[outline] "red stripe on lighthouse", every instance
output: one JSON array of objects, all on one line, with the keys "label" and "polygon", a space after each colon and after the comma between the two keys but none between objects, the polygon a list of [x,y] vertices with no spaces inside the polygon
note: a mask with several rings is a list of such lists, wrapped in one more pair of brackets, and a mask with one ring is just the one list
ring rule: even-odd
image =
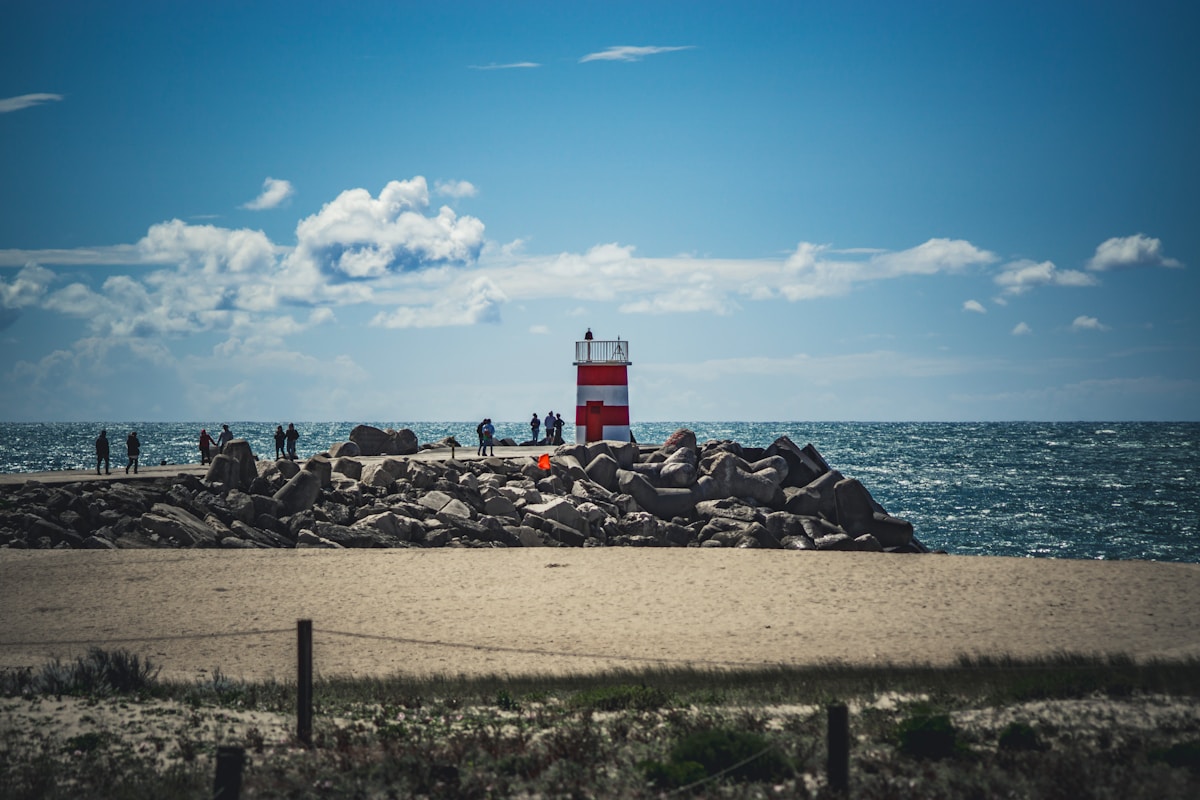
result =
[{"label": "red stripe on lighthouse", "polygon": [[588,365],[579,365],[577,375],[577,385],[594,386],[627,385],[627,365]]},{"label": "red stripe on lighthouse", "polygon": [[[629,406],[613,406],[603,405],[600,410],[601,422],[605,426],[629,425]],[[580,426],[587,426],[587,406],[577,406],[575,425]]]}]

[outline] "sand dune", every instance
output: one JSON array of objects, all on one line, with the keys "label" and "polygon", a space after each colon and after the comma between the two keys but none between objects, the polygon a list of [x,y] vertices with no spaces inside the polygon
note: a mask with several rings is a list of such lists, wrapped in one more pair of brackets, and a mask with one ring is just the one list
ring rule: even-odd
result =
[{"label": "sand dune", "polygon": [[697,549],[535,549],[500,550],[40,551],[0,551],[0,668],[39,665],[54,656],[71,657],[94,645],[132,650],[162,666],[164,677],[193,678],[215,668],[238,678],[294,677],[297,619],[313,620],[315,668],[319,675],[466,674],[592,671],[649,664],[730,667],[820,663],[949,662],[961,654],[1125,653],[1140,659],[1200,656],[1200,620],[1194,610],[1200,564]]}]

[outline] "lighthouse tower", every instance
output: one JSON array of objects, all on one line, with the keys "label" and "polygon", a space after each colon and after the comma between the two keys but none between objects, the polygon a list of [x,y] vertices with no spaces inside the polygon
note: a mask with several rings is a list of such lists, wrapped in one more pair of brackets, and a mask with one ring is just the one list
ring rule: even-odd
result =
[{"label": "lighthouse tower", "polygon": [[576,342],[575,365],[577,369],[576,440],[579,444],[602,440],[630,442],[630,425],[627,369],[630,364],[628,342],[623,340],[594,340],[589,328],[584,339]]}]

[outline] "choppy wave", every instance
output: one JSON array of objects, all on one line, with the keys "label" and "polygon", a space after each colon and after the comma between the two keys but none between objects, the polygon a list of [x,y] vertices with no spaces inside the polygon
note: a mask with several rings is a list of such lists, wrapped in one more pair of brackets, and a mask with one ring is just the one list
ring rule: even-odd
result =
[{"label": "choppy wave", "polygon": [[[824,423],[667,422],[636,424],[633,433],[642,442],[660,442],[681,426],[693,429],[700,439],[732,439],[750,446],[764,446],[784,434],[800,445],[812,442],[842,474],[860,479],[889,512],[911,520],[924,543],[959,554],[1200,562],[1199,423]],[[220,424],[112,422],[88,423],[0,424],[0,472],[23,472],[94,467],[92,443],[101,426],[108,429],[115,461],[123,457],[125,434],[136,428],[142,442],[142,463],[197,463],[199,429],[220,429]],[[355,422],[298,422],[300,455],[307,455],[346,439]],[[378,427],[411,428],[423,443],[453,435],[466,445],[474,440],[475,422],[371,422]],[[230,422],[233,433],[248,440],[257,453],[272,455],[274,423]],[[523,441],[529,437],[526,422],[497,423],[497,435]],[[567,425],[564,438],[573,440],[573,426]]]}]

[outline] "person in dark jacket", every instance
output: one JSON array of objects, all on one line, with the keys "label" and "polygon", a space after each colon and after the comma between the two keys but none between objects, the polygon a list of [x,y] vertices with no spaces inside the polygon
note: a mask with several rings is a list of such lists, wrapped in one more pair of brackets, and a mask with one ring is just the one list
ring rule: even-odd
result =
[{"label": "person in dark jacket", "polygon": [[289,423],[288,427],[285,434],[288,458],[294,461],[297,457],[296,444],[299,437],[300,436],[293,423]]},{"label": "person in dark jacket", "polygon": [[274,434],[275,450],[275,457],[277,460],[284,456],[285,450],[285,433],[281,425],[278,425]]},{"label": "person in dark jacket", "polygon": [[104,462],[105,474],[111,474],[110,469],[110,448],[106,433],[106,430],[102,429],[98,437],[95,441],[95,447],[97,462],[96,470],[98,475],[100,474],[100,463]]},{"label": "person in dark jacket", "polygon": [[128,475],[131,465],[135,475],[138,471],[138,463],[140,455],[140,443],[136,431],[132,431],[127,438],[127,448],[128,462],[125,471]]},{"label": "person in dark jacket", "polygon": [[201,465],[211,463],[212,457],[211,451],[215,443],[208,433],[206,429],[202,429],[199,439],[199,446],[201,457]]}]

